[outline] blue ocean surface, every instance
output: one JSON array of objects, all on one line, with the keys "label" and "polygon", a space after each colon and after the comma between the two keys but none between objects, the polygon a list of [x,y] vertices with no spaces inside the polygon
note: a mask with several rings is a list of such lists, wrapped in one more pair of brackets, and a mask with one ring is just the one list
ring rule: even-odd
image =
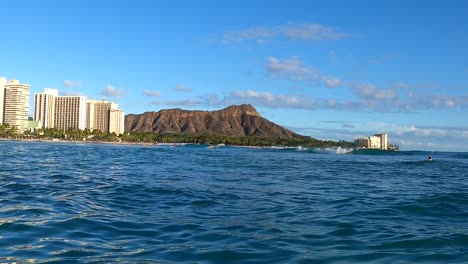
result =
[{"label": "blue ocean surface", "polygon": [[[161,146],[0,141],[0,263],[468,263],[468,153],[406,151],[394,152],[336,149],[218,147],[212,150],[205,145]],[[428,155],[432,155],[434,161],[427,161]]]}]

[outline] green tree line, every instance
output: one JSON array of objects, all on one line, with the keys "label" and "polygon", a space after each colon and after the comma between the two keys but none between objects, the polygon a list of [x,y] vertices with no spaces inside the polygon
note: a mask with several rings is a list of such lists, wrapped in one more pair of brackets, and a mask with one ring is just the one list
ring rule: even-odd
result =
[{"label": "green tree line", "polygon": [[25,131],[20,136],[15,128],[5,124],[0,126],[0,137],[5,138],[18,137],[41,140],[49,140],[54,139],[74,141],[120,142],[139,143],[184,143],[207,144],[219,144],[249,146],[293,146],[316,147],[354,147],[353,143],[345,141],[338,141],[320,140],[305,136],[297,138],[280,138],[251,136],[237,137],[224,135],[214,134],[199,135],[183,133],[175,134],[161,134],[150,132],[128,132],[118,135],[114,133],[103,132],[98,130],[94,130],[84,129],[86,130],[74,129],[63,130],[52,128],[44,128],[38,129],[33,132]]}]

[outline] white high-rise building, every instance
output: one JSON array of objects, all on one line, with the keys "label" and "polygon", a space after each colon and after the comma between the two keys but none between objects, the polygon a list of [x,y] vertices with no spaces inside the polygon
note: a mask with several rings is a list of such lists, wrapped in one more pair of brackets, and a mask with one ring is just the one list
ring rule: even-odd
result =
[{"label": "white high-rise building", "polygon": [[17,80],[10,80],[5,86],[4,98],[5,96],[4,105],[4,118],[3,123],[11,126],[16,128],[18,133],[22,133],[27,130],[29,107],[30,86],[26,84],[22,84]]},{"label": "white high-rise building", "polygon": [[43,93],[35,93],[34,98],[34,114],[33,119],[40,122],[40,127],[45,128],[50,128],[54,127],[55,99],[58,95],[58,90],[54,89],[46,88]]},{"label": "white high-rise building", "polygon": [[7,83],[7,79],[3,77],[0,77],[0,124],[3,124],[4,112],[4,105],[5,97],[4,99],[5,90],[5,86]]},{"label": "white high-rise building", "polygon": [[55,128],[63,130],[72,129],[79,129],[84,130],[86,127],[86,96],[56,96],[55,99],[54,127]]},{"label": "white high-rise building", "polygon": [[111,109],[110,111],[109,124],[109,133],[114,133],[118,135],[124,133],[124,129],[125,113],[122,111],[118,109]]},{"label": "white high-rise building", "polygon": [[376,136],[380,137],[380,141],[381,145],[380,144],[380,149],[387,150],[388,148],[388,135],[386,133],[382,133],[374,135],[375,136]]}]

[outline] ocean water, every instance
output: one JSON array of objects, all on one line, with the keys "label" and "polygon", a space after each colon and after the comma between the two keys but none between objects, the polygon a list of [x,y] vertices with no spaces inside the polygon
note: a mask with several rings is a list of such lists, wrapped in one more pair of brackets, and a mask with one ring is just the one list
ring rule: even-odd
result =
[{"label": "ocean water", "polygon": [[[228,147],[210,149],[205,145],[161,146],[28,142],[0,141],[0,263],[468,263],[468,153],[353,151],[345,149],[263,149]],[[429,154],[434,160],[426,161]]]}]

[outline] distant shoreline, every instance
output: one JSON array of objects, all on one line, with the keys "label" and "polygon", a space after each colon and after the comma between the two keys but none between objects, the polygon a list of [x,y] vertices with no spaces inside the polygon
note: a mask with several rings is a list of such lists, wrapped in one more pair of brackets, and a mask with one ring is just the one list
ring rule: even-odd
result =
[{"label": "distant shoreline", "polygon": [[[79,141],[74,140],[52,139],[32,139],[12,138],[0,138],[0,141],[10,141],[31,142],[35,142],[56,143],[80,143],[99,144],[103,144],[124,145],[158,145],[158,143],[140,142],[120,142],[98,141],[87,140]],[[174,144],[172,143],[167,143],[170,144]]]}]

